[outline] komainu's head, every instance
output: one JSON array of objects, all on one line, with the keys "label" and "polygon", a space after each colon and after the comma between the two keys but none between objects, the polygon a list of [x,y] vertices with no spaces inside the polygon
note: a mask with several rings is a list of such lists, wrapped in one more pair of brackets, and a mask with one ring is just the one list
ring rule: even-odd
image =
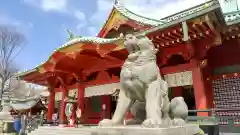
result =
[{"label": "komainu's head", "polygon": [[157,49],[155,49],[154,45],[151,40],[147,37],[145,36],[137,37],[131,34],[127,34],[129,35],[126,35],[124,45],[128,51],[130,55],[134,53],[146,51],[150,51],[155,54],[157,51]]}]

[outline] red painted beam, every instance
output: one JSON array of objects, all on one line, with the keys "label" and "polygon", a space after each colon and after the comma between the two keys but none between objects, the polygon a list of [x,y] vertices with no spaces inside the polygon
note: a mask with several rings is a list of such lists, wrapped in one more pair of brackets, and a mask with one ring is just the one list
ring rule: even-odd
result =
[{"label": "red painted beam", "polygon": [[238,77],[239,78],[240,77],[240,73],[226,73],[228,74],[215,75],[211,77],[211,80],[214,80],[226,78]]},{"label": "red painted beam", "polygon": [[124,64],[123,63],[120,63],[116,64],[109,65],[106,67],[99,67],[95,66],[97,67],[92,69],[87,69],[83,71],[84,74],[89,75],[91,73],[99,71],[106,70],[112,68],[120,67]]}]

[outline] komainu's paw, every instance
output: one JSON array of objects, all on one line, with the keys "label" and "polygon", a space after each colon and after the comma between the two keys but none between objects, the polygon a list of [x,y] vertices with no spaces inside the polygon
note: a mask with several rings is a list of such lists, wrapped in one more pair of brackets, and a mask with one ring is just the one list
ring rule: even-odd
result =
[{"label": "komainu's paw", "polygon": [[162,125],[167,126],[168,126],[172,125],[172,119],[171,121],[170,117],[165,117],[167,118],[163,118],[162,122],[163,120]]},{"label": "komainu's paw", "polygon": [[144,121],[140,120],[130,119],[132,120],[128,120],[126,121],[126,125],[139,125]]},{"label": "komainu's paw", "polygon": [[100,121],[98,125],[101,127],[112,127],[116,125],[120,125],[120,124],[113,121],[109,119],[102,119],[104,120]]},{"label": "komainu's paw", "polygon": [[172,120],[172,124],[178,126],[182,126],[186,124],[186,121],[180,118],[175,118]]},{"label": "komainu's paw", "polygon": [[162,125],[162,121],[160,120],[150,119],[146,119],[142,124],[143,127],[152,128],[156,128]]}]

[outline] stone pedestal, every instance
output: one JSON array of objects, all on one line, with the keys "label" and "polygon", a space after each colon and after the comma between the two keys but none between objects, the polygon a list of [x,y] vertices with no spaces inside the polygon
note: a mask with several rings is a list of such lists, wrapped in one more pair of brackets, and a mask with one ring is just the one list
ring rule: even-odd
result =
[{"label": "stone pedestal", "polygon": [[8,105],[4,105],[3,108],[3,109],[0,113],[0,120],[6,122],[13,122],[13,118],[10,114],[9,110],[9,106]]},{"label": "stone pedestal", "polygon": [[127,126],[109,127],[99,127],[88,129],[89,132],[91,132],[91,135],[149,135],[147,134],[152,135],[201,135],[201,129],[196,125],[184,125],[186,126],[179,127],[175,127],[157,128],[143,128],[139,126]]}]

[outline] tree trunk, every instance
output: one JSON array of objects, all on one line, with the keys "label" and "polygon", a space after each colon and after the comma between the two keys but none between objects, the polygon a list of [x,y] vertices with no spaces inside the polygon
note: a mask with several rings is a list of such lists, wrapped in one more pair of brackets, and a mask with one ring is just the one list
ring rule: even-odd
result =
[{"label": "tree trunk", "polygon": [[1,112],[3,108],[2,101],[4,90],[4,83],[2,82],[1,90],[0,93],[1,91],[0,96],[0,112]]}]

